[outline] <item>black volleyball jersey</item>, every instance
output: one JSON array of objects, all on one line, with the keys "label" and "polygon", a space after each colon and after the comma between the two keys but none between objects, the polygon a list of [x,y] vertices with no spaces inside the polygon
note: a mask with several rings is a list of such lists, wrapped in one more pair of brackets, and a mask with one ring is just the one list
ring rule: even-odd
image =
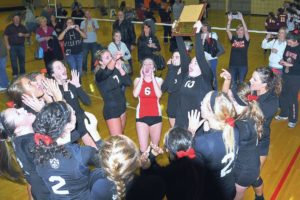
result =
[{"label": "black volleyball jersey", "polygon": [[216,194],[219,198],[224,199],[233,199],[235,190],[235,182],[232,169],[235,161],[238,150],[239,133],[238,129],[234,129],[235,144],[234,145],[234,152],[226,153],[225,146],[222,136],[222,131],[212,129],[208,132],[196,134],[193,141],[193,147],[196,153],[196,161],[197,161],[205,165],[209,172],[210,176],[208,181],[211,183],[212,187],[207,190],[212,190],[211,195],[214,195],[213,192],[215,190],[220,192],[220,194]]},{"label": "black volleyball jersey", "polygon": [[70,157],[65,157],[60,154],[51,159],[44,164],[40,164],[36,167],[38,173],[43,179],[49,189],[51,193],[51,199],[61,199],[65,200],[78,199],[90,199],[90,188],[89,190],[90,171],[88,166],[88,162],[90,161],[97,151],[95,148],[87,146],[81,146],[77,144],[68,144],[64,147],[69,153]]},{"label": "black volleyball jersey", "polygon": [[95,78],[97,86],[106,104],[112,104],[115,102],[126,102],[124,94],[121,90],[122,86],[129,86],[133,83],[132,82],[130,78],[127,74],[123,76],[121,76],[120,72],[116,69],[110,70],[106,68],[107,69],[101,69],[96,73]]},{"label": "black volleyball jersey", "polygon": [[16,137],[13,138],[12,143],[16,156],[18,162],[23,171],[26,180],[31,186],[31,190],[32,194],[35,199],[46,199],[44,200],[50,199],[50,192],[49,190],[42,179],[37,173],[36,168],[34,161],[34,157],[33,153],[30,152],[33,147],[34,143],[34,138],[33,140],[34,133],[29,133],[31,134],[28,134]]},{"label": "black volleyball jersey", "polygon": [[[198,64],[201,71],[200,75],[196,77],[192,77],[188,76],[188,71],[184,77],[180,88],[179,97],[179,105],[177,109],[175,125],[184,128],[188,128],[188,112],[192,110],[196,109],[200,111],[200,106],[203,99],[208,92],[212,90],[212,72],[205,58],[203,47],[201,40],[201,35],[198,33],[195,40],[196,46],[196,59]],[[178,46],[181,57],[184,57],[186,51],[183,49],[183,45],[179,43]],[[182,65],[188,65],[187,60]],[[179,40],[176,38],[178,42],[183,42],[183,40]]]}]

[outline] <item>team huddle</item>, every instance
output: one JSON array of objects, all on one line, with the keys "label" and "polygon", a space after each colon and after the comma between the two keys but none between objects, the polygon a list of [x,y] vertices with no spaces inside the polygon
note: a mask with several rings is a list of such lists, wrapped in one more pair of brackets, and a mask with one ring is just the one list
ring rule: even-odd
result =
[{"label": "team huddle", "polygon": [[[123,56],[130,55],[130,51],[122,52],[122,48],[120,31],[113,31],[113,39],[118,42],[108,48],[97,51],[94,64],[95,82],[103,99],[103,116],[111,136],[105,140],[101,139],[95,115],[84,110],[80,105],[80,101],[87,106],[91,104],[90,98],[81,85],[82,71],[72,67],[70,78],[62,61],[55,59],[45,61],[47,71],[24,74],[15,79],[7,89],[7,93],[12,101],[11,106],[0,113],[1,146],[0,171],[14,181],[20,181],[24,178],[28,184],[31,197],[38,200],[57,199],[91,199],[95,200],[114,199],[176,199],[180,200],[213,199],[236,200],[243,199],[245,192],[249,187],[253,187],[256,200],[263,200],[263,180],[260,173],[268,155],[270,143],[271,122],[280,107],[281,113],[274,118],[278,120],[289,119],[289,127],[295,127],[298,114],[298,103],[294,94],[299,91],[300,61],[299,37],[297,32],[287,32],[285,28],[279,29],[278,39],[270,42],[267,37],[261,45],[272,49],[269,66],[255,69],[248,84],[244,82],[248,67],[247,51],[250,41],[248,30],[241,13],[237,13],[242,24],[237,27],[236,35],[230,32],[231,15],[228,15],[227,34],[232,45],[230,58],[229,71],[223,69],[220,76],[223,81],[222,87],[218,92],[216,68],[217,58],[222,52],[221,47],[215,53],[211,46],[217,38],[211,32],[209,25],[198,21],[195,25],[195,57],[191,59],[182,36],[175,36],[177,48],[167,63],[168,71],[164,80],[154,74],[159,66],[158,55],[154,53],[160,49],[159,43],[153,32],[152,24],[146,20],[143,25],[142,35],[138,40],[138,46],[143,49],[139,54],[139,60],[141,64],[139,76],[132,81],[130,76],[131,70]],[[136,110],[136,129],[139,143],[139,147],[124,133],[126,122],[126,108],[125,88],[133,85],[132,95],[139,100]],[[169,120],[170,129],[163,138],[163,148],[159,147],[162,129],[162,111],[159,101],[164,93],[168,93],[167,113]],[[168,166],[160,166],[155,158],[164,153],[168,154],[169,162]],[[274,61],[276,54],[283,43],[282,59]],[[12,144],[16,160],[9,149],[8,143]],[[77,37],[87,37],[78,29]],[[70,28],[62,33],[60,40],[67,34]],[[23,172],[18,171],[16,161]],[[275,68],[279,63],[282,68]],[[78,144],[81,139],[84,145]]]}]

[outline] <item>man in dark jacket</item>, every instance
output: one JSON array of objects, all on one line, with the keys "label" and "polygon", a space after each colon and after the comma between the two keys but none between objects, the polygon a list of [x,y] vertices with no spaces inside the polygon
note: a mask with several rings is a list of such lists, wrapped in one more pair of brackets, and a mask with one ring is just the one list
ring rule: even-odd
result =
[{"label": "man in dark jacket", "polygon": [[[118,19],[113,23],[113,30],[119,30],[121,33],[121,37],[122,37],[121,41],[125,43],[130,52],[134,49],[134,46],[136,41],[136,37],[135,30],[133,24],[129,21],[125,19],[125,17],[124,12],[120,10],[117,15]],[[132,61],[130,58],[129,63],[132,67]]]}]

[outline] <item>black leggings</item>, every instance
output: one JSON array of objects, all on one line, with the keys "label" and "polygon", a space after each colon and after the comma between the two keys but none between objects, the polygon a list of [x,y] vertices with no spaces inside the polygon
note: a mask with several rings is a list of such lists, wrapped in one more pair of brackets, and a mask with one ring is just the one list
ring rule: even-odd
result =
[{"label": "black leggings", "polygon": [[283,74],[282,79],[283,77],[283,82],[282,91],[280,97],[280,107],[281,109],[280,116],[284,117],[288,117],[290,123],[291,122],[296,123],[298,120],[298,94],[300,87],[300,76],[294,75],[287,75]]}]

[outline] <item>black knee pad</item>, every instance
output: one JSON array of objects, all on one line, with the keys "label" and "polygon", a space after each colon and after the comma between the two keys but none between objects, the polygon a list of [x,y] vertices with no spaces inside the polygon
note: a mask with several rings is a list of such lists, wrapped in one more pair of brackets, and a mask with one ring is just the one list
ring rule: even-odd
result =
[{"label": "black knee pad", "polygon": [[263,181],[261,177],[259,177],[256,181],[252,183],[252,186],[256,188],[257,187],[261,186],[263,183]]}]

